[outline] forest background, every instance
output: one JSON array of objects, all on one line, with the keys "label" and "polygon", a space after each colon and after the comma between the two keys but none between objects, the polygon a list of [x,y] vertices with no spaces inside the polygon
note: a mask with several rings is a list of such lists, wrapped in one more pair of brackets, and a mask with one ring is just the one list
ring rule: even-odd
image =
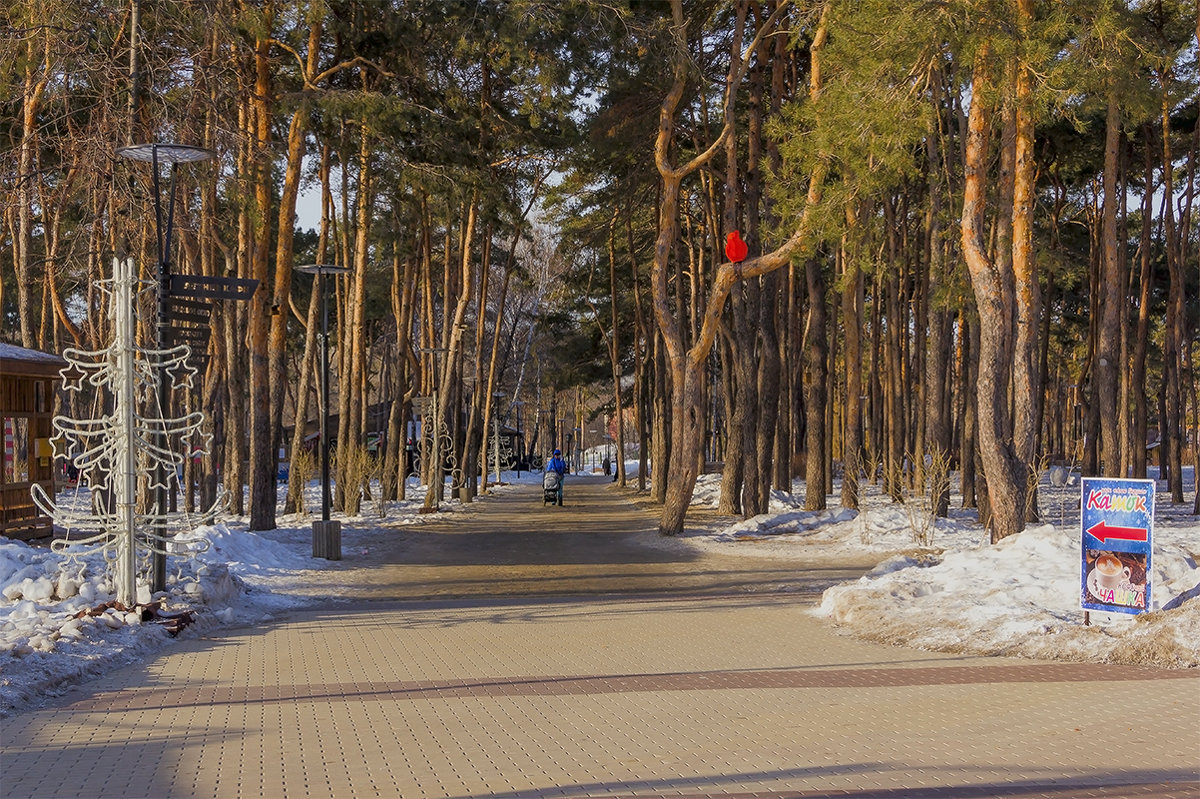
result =
[{"label": "forest background", "polygon": [[[394,498],[413,462],[466,502],[482,488],[495,425],[523,433],[520,456],[611,441],[614,452],[636,452],[643,466],[635,476],[614,456],[619,482],[635,481],[662,505],[661,532],[678,533],[699,472],[723,469],[722,511],[753,516],[803,474],[808,509],[857,504],[862,480],[878,481],[898,501],[918,495],[945,514],[952,473],[998,541],[1037,516],[1036,481],[1050,463],[1097,475],[1142,477],[1156,456],[1172,503],[1186,502],[1182,466],[1197,455],[1200,255],[1197,95],[1200,1],[952,0],[733,0],[438,2],[431,0],[8,0],[0,40],[0,318],[0,340],[50,352],[102,349],[112,338],[102,285],[114,257],[132,257],[151,282],[158,262],[152,170],[116,154],[123,145],[168,141],[210,149],[214,160],[177,167],[170,263],[173,273],[259,280],[251,301],[215,304],[202,377],[164,415],[202,408],[213,422],[208,453],[185,461],[181,505],[208,507],[222,489],[254,530],[275,528],[279,451],[304,475],[318,407],[320,295],[298,264],[335,264],[350,270],[330,283],[336,508],[355,515],[368,485]],[[57,398],[63,414],[94,417],[110,399],[71,392]],[[300,196],[320,198],[317,228],[296,227]],[[153,297],[138,315],[141,340],[153,341]],[[729,237],[747,242],[745,260],[726,259]]]}]

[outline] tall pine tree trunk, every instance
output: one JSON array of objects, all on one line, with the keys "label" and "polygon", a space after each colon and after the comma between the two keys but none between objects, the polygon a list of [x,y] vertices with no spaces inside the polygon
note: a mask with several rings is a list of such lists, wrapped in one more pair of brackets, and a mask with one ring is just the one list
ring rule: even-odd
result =
[{"label": "tall pine tree trunk", "polygon": [[[725,336],[721,346],[723,385],[723,397],[727,430],[727,443],[725,449],[718,513],[730,515],[742,514],[742,495],[744,483],[744,437],[741,432],[747,424],[749,405],[744,403],[738,394],[741,378],[738,362],[739,354],[744,348],[735,346],[731,338],[739,338],[740,334],[735,332],[734,336]],[[739,318],[744,315],[735,293],[731,302],[734,327],[736,332]]]},{"label": "tall pine tree trunk", "polygon": [[820,262],[815,256],[806,260],[806,277],[809,313],[808,339],[805,355],[806,460],[805,471],[805,510],[822,510],[826,508],[826,429],[825,425],[827,364],[828,343],[827,334],[826,289]]},{"label": "tall pine tree trunk", "polygon": [[[1031,471],[1036,468],[1037,423],[1039,418],[1041,390],[1037,357],[1041,314],[1040,286],[1032,251],[1034,206],[1036,198],[1036,184],[1032,87],[1033,77],[1029,67],[1020,62],[1015,65],[1015,124],[1012,218],[1012,264],[1016,313],[1013,348],[1011,394],[1013,413],[1013,435],[1016,464],[1017,494],[1022,504],[1019,509],[1028,521],[1036,521],[1038,517],[1036,494],[1028,496],[1029,492],[1036,492],[1036,480],[1030,478]],[[1018,0],[1018,20],[1026,37],[1033,18],[1033,0]]]},{"label": "tall pine tree trunk", "polygon": [[1176,223],[1174,207],[1174,162],[1170,136],[1171,116],[1169,102],[1164,94],[1161,117],[1163,188],[1163,221],[1169,281],[1166,320],[1163,335],[1163,349],[1165,408],[1162,442],[1168,470],[1168,489],[1173,503],[1184,503],[1182,461],[1184,437],[1183,424],[1185,416],[1181,377],[1186,320],[1182,243]]},{"label": "tall pine tree trunk", "polygon": [[[976,56],[972,85],[964,170],[964,191],[961,223],[963,251],[970,275],[979,315],[980,344],[976,387],[979,425],[979,450],[985,475],[993,541],[1018,533],[1024,528],[1025,467],[1013,443],[1013,426],[1008,397],[1014,345],[1011,259],[989,257],[984,243],[990,110],[985,99],[993,94],[993,85],[986,64],[989,55],[986,48]],[[1005,211],[1001,202],[1000,213],[1002,222]]]},{"label": "tall pine tree trunk", "polygon": [[[1153,286],[1152,253],[1152,193],[1147,191],[1143,193],[1142,224],[1139,247],[1140,258],[1138,315],[1131,366],[1132,374],[1130,382],[1134,405],[1133,446],[1133,464],[1132,477],[1144,480],[1148,473],[1147,445],[1148,441],[1148,418],[1146,362],[1150,325],[1150,306]],[[1143,126],[1142,132],[1145,143],[1144,178],[1146,187],[1153,185],[1153,154],[1149,143],[1152,139],[1153,128],[1148,124]]]},{"label": "tall pine tree trunk", "polygon": [[1124,304],[1123,292],[1126,282],[1117,247],[1117,191],[1120,179],[1118,172],[1118,148],[1120,141],[1121,114],[1115,91],[1110,88],[1106,122],[1102,242],[1101,317],[1098,345],[1096,375],[1101,425],[1102,474],[1112,477],[1121,477],[1118,415],[1124,415],[1118,408],[1118,371],[1124,371],[1119,358],[1120,334]]},{"label": "tall pine tree trunk", "polygon": [[[861,469],[862,431],[862,325],[864,281],[858,263],[857,252],[851,250],[843,255],[844,272],[842,278],[841,306],[845,341],[843,361],[845,372],[845,406],[843,460],[844,464],[841,503],[843,507],[858,509],[860,497],[859,477]],[[849,207],[846,213],[850,233],[843,239],[843,251],[849,247],[848,241],[853,234],[857,217]]]},{"label": "tall pine tree trunk", "polygon": [[254,51],[255,87],[250,102],[250,129],[254,150],[252,163],[254,207],[252,234],[249,241],[250,249],[251,277],[258,281],[258,288],[251,299],[247,347],[249,352],[250,430],[250,530],[269,530],[275,528],[277,454],[272,426],[269,333],[271,308],[270,255],[268,222],[272,205],[273,181],[270,156],[273,93],[269,55],[272,8],[269,3],[264,11],[265,29],[256,39]]}]

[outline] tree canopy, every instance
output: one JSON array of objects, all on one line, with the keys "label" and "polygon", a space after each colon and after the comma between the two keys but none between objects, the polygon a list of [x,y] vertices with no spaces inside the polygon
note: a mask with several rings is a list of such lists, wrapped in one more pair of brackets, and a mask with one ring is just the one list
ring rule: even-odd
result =
[{"label": "tree canopy", "polygon": [[[338,508],[354,514],[374,477],[385,499],[398,495],[411,468],[468,502],[485,480],[495,419],[508,430],[523,465],[555,445],[573,453],[609,439],[643,468],[619,475],[663,502],[662,532],[677,533],[699,472],[723,471],[723,511],[752,515],[801,476],[808,508],[856,504],[861,480],[879,481],[898,502],[924,496],[945,514],[950,470],[998,540],[1037,516],[1036,479],[1050,461],[1103,475],[1146,476],[1152,455],[1174,502],[1184,502],[1183,464],[1197,461],[1200,250],[1197,197],[1200,3],[1015,0],[658,0],[609,4],[600,0],[291,0],[146,3],[136,0],[9,2],[0,47],[0,174],[5,185],[0,243],[0,339],[39,349],[98,348],[110,337],[101,287],[114,257],[133,255],[148,280],[156,269],[155,184],[147,166],[118,157],[122,145],[168,141],[210,149],[214,160],[162,171],[159,201],[174,214],[171,271],[259,280],[252,302],[214,304],[203,379],[187,402],[210,413],[216,446],[188,470],[183,502],[210,500],[222,484],[256,530],[275,526],[278,451],[294,462],[311,446],[317,412],[318,292],[294,266],[328,262],[351,270],[331,285]],[[297,228],[299,197],[321,203],[316,229]],[[735,229],[750,247],[746,259],[731,263],[723,246]],[[152,308],[140,333],[152,337]]]}]

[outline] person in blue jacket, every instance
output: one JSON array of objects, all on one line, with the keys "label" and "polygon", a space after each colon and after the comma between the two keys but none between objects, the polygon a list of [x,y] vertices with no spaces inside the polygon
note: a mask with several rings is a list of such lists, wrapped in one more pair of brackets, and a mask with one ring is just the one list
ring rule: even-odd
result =
[{"label": "person in blue jacket", "polygon": [[546,466],[546,470],[555,472],[559,475],[559,479],[557,497],[557,505],[563,506],[563,489],[564,477],[568,470],[566,462],[562,459],[560,450],[556,448]]}]

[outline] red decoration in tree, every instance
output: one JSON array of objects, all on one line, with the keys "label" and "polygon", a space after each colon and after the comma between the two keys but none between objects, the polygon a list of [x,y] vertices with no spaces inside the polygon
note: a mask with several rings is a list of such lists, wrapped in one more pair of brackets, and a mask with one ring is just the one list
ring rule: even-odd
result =
[{"label": "red decoration in tree", "polygon": [[734,230],[727,235],[727,240],[725,248],[725,253],[727,257],[731,262],[738,263],[742,262],[747,256],[748,250],[747,244],[740,238],[740,234],[738,230]]}]

